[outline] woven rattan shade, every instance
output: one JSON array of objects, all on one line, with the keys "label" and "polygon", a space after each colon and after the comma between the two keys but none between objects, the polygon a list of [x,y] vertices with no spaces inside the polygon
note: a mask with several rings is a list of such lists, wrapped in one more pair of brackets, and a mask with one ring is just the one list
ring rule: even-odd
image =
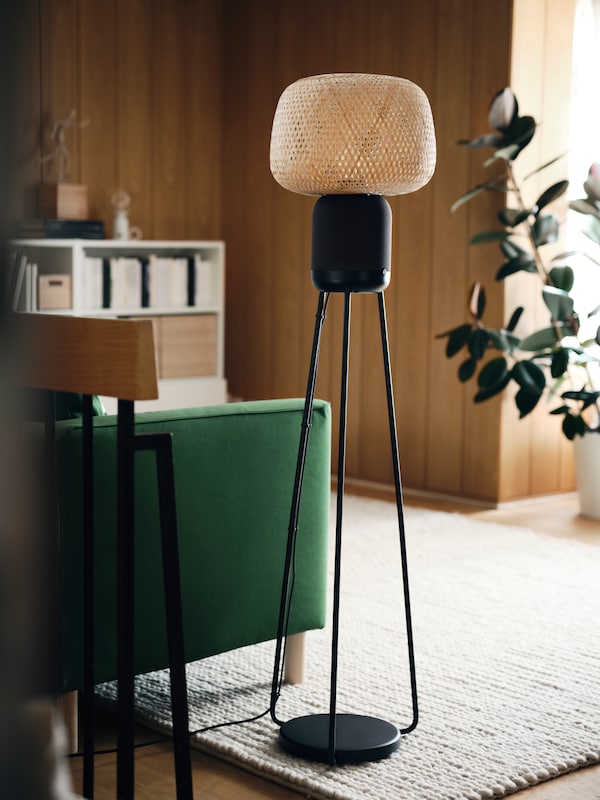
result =
[{"label": "woven rattan shade", "polygon": [[275,112],[271,140],[270,163],[273,176],[284,188],[297,193],[312,195],[337,194],[364,194],[397,195],[414,191],[426,184],[434,173],[436,157],[434,124],[428,99],[423,91],[409,80],[393,76],[353,73],[341,73],[314,76],[301,79],[287,87],[281,96]]}]

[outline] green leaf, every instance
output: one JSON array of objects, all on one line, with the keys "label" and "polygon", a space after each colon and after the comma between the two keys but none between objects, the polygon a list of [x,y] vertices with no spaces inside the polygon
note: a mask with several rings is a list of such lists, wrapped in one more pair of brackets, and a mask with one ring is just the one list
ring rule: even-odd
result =
[{"label": "green leaf", "polygon": [[486,328],[489,342],[495,347],[505,352],[512,353],[517,349],[518,349],[521,341],[520,338],[513,335],[508,330],[499,330],[487,329]]},{"label": "green leaf", "polygon": [[552,415],[558,415],[568,413],[570,410],[569,406],[565,405],[561,406],[551,410],[549,413]]},{"label": "green leaf", "polygon": [[507,360],[502,355],[487,362],[478,375],[478,386],[483,389],[489,389],[503,382],[507,383],[506,379],[510,377],[509,373]]},{"label": "green leaf", "polygon": [[477,404],[489,399],[501,393],[507,386],[510,380],[510,374],[507,373],[503,380],[492,386],[480,389],[474,396],[473,401]]},{"label": "green leaf", "polygon": [[515,144],[511,144],[498,150],[491,156],[483,162],[483,166],[487,167],[499,160],[502,160],[508,162],[512,161],[518,154],[521,148]]},{"label": "green leaf", "polygon": [[463,383],[469,380],[473,375],[477,367],[477,360],[471,357],[462,362],[458,370],[458,375],[459,381]]},{"label": "green leaf", "polygon": [[544,286],[542,292],[543,299],[551,314],[553,320],[558,321],[568,320],[572,316],[574,307],[574,302],[567,292],[552,286]]},{"label": "green leaf", "polygon": [[504,208],[499,211],[497,215],[500,222],[505,226],[513,228],[525,221],[532,212],[529,210],[523,210],[508,208]]},{"label": "green leaf", "polygon": [[600,216],[600,213],[598,209],[593,203],[586,199],[577,199],[569,202],[569,208],[580,213],[588,215],[596,216]]},{"label": "green leaf", "polygon": [[572,330],[569,326],[562,324],[557,325],[558,330],[554,327],[545,328],[535,332],[524,338],[521,342],[520,347],[523,351],[536,352],[548,348],[554,348],[562,337],[573,334]]},{"label": "green leaf", "polygon": [[518,384],[523,389],[531,393],[540,393],[544,390],[546,383],[544,372],[539,366],[532,361],[528,360],[523,360],[518,362],[513,366],[511,376]]},{"label": "green leaf", "polygon": [[567,413],[563,419],[562,428],[564,434],[569,440],[573,440],[576,435],[585,435],[587,427],[583,419],[580,415],[575,415],[571,413]]},{"label": "green leaf", "polygon": [[542,209],[566,192],[569,184],[568,180],[562,180],[552,185],[541,194],[536,202],[536,204],[538,211]]},{"label": "green leaf", "polygon": [[512,122],[509,128],[507,136],[507,140],[514,143],[518,147],[518,151],[516,155],[523,149],[524,149],[534,136],[536,129],[536,123],[534,118],[530,116],[523,116],[521,117],[516,117]]},{"label": "green leaf", "polygon": [[527,256],[531,258],[530,254],[523,248],[519,245],[511,238],[510,238],[500,244],[500,248],[504,256],[509,260],[517,258],[521,256]]},{"label": "green leaf", "polygon": [[550,370],[552,378],[558,378],[562,376],[568,368],[569,362],[569,350],[562,347],[555,351],[552,357]]},{"label": "green leaf", "polygon": [[587,222],[583,229],[583,233],[594,242],[597,244],[600,244],[600,221],[594,218],[590,218]]},{"label": "green leaf", "polygon": [[537,273],[535,262],[527,253],[507,261],[500,267],[495,276],[496,281],[502,280],[512,274],[523,271],[531,273]]},{"label": "green leaf", "polygon": [[514,331],[524,311],[524,307],[518,306],[514,311],[505,329],[510,332]]},{"label": "green leaf", "polygon": [[487,347],[488,339],[486,331],[477,327],[471,331],[468,340],[468,348],[471,355],[475,360],[480,360],[483,356]]},{"label": "green leaf", "polygon": [[564,157],[564,155],[556,157],[542,165],[526,175],[523,179],[525,181],[552,165],[556,163]]},{"label": "green leaf", "polygon": [[464,324],[436,336],[436,338],[441,338],[448,337],[448,341],[446,347],[446,355],[449,359],[462,349],[466,344],[472,329],[471,324]]},{"label": "green leaf", "polygon": [[476,196],[486,191],[504,191],[497,180],[495,181],[491,181],[480,184],[474,187],[455,201],[450,208],[451,213],[455,212],[458,208]]},{"label": "green leaf", "polygon": [[584,410],[595,403],[600,395],[600,391],[591,391],[584,389],[579,390],[570,390],[565,392],[560,396],[564,399],[570,399],[582,403],[582,410]]},{"label": "green leaf", "polygon": [[522,418],[529,414],[537,405],[542,395],[542,392],[533,392],[521,387],[515,396],[515,403],[520,413],[518,417]]},{"label": "green leaf", "polygon": [[562,290],[568,293],[573,288],[574,282],[574,270],[569,266],[557,266],[559,267],[554,267],[550,270],[549,275],[553,285],[557,288]]},{"label": "green leaf", "polygon": [[559,224],[557,218],[551,214],[545,214],[537,217],[532,227],[532,232],[534,240],[537,246],[556,242],[558,240]]},{"label": "green leaf", "polygon": [[505,240],[512,235],[509,231],[501,230],[492,230],[490,231],[484,231],[474,235],[469,242],[472,244],[478,244],[501,241]]}]

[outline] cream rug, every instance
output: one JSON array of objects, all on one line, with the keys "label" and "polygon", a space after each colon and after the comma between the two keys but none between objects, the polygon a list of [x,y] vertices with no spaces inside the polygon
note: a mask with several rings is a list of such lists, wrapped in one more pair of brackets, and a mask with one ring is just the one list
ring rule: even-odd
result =
[{"label": "cream rug", "polygon": [[[384,761],[335,768],[302,760],[279,750],[276,727],[269,718],[197,735],[193,745],[314,798],[393,800],[477,800],[500,797],[600,760],[600,547],[548,538],[524,529],[478,522],[462,515],[406,509],[406,524],[421,723],[415,731],[403,737],[398,751]],[[348,496],[345,502],[338,711],[380,716],[402,727],[410,720],[410,699],[404,642],[396,513],[394,504]],[[188,667],[191,729],[257,715],[268,707],[274,647],[270,642],[202,661]],[[282,719],[328,710],[329,636],[325,631],[309,635],[309,677],[306,685],[284,687],[277,712]],[[168,674],[160,672],[137,679],[137,716],[154,728],[169,728]],[[101,690],[109,697],[114,689],[108,685]]]}]

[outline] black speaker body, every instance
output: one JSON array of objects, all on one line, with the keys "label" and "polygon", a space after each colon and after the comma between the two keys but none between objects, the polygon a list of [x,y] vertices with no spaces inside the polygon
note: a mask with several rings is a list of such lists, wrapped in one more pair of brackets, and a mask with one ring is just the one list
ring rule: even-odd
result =
[{"label": "black speaker body", "polygon": [[381,292],[389,285],[391,274],[391,252],[392,218],[391,208],[385,198],[379,195],[348,194],[344,195],[324,195],[317,200],[313,209],[312,250],[311,276],[313,284],[318,290],[328,292]]}]

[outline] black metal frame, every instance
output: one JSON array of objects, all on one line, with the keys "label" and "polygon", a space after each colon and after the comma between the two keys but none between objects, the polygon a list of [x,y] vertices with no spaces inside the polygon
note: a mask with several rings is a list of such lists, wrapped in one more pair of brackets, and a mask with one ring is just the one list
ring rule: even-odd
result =
[{"label": "black metal frame", "polygon": [[[354,743],[346,750],[346,719],[352,716],[351,726],[356,725],[355,715],[336,714],[343,504],[345,469],[349,347],[350,343],[351,290],[347,288],[344,292],[344,311],[339,430],[333,611],[331,658],[330,705],[329,715],[314,715],[283,723],[277,716],[276,707],[281,690],[285,657],[284,639],[286,635],[292,597],[291,576],[298,531],[298,521],[304,471],[311,423],[318,366],[321,335],[330,294],[320,290],[318,303],[291,507],[284,567],[271,694],[270,712],[272,720],[281,727],[279,740],[285,748],[301,756],[323,760],[333,765],[345,761],[360,761],[383,757],[397,748],[400,734],[410,733],[418,725],[418,702],[407,559],[401,479],[385,306],[383,291],[377,293],[393,466],[399,533],[408,657],[411,689],[412,719],[408,725],[398,731],[387,723],[368,717],[359,717],[359,724],[381,739],[380,744],[374,747]],[[341,725],[344,729],[344,746],[338,748],[338,730]],[[327,726],[326,744],[322,743],[325,722]]]},{"label": "black metal frame", "polygon": [[[134,797],[134,749],[135,743],[134,688],[134,486],[135,452],[147,450],[155,452],[156,457],[163,563],[172,708],[176,789],[178,800],[193,800],[183,630],[183,624],[172,447],[172,436],[168,433],[136,434],[134,427],[134,402],[129,400],[118,400],[117,433],[117,474],[118,540],[117,567],[117,724],[117,797],[121,800],[129,800]],[[94,539],[93,508],[94,498],[92,397],[84,394],[82,432],[84,545],[83,549],[84,599],[84,695],[82,706],[84,732],[83,755],[83,795],[90,800],[94,797],[95,708],[94,703],[95,668],[94,619]],[[46,427],[47,440],[54,451],[54,402],[49,406]],[[48,471],[49,482],[55,489],[54,466],[53,462]]]}]

